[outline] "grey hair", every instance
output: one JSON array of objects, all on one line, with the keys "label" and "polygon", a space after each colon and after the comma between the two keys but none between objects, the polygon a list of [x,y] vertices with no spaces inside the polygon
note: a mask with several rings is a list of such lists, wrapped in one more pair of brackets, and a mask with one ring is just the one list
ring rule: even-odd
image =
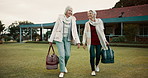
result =
[{"label": "grey hair", "polygon": [[90,10],[87,12],[92,12],[93,13],[95,18],[96,18],[97,14],[98,13],[94,10]]},{"label": "grey hair", "polygon": [[67,14],[65,13],[69,10],[73,10],[71,6],[67,6],[65,9],[64,15],[65,14]]}]

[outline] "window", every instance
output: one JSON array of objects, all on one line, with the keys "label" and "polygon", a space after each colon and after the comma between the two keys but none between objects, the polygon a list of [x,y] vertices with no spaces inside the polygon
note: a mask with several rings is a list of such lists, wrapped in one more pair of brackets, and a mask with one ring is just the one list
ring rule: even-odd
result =
[{"label": "window", "polygon": [[140,26],[140,31],[139,35],[148,35],[148,26]]},{"label": "window", "polygon": [[105,34],[108,35],[113,34],[113,27],[111,26],[109,26],[105,28]]}]

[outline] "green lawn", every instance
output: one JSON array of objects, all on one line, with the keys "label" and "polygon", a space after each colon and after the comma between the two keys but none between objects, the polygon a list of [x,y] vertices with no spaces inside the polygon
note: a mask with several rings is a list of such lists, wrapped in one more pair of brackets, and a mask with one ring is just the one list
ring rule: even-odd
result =
[{"label": "green lawn", "polygon": [[[67,67],[69,71],[70,72],[66,74],[64,78],[148,78],[148,48],[140,48],[120,47],[112,47],[112,48],[115,52],[115,63],[113,64],[100,64],[100,73],[99,71],[95,77],[91,76],[90,73],[91,71],[89,61],[89,54],[87,50],[83,50],[82,47],[79,49],[78,50],[76,46],[72,46],[71,51],[71,56]],[[45,60],[48,48],[48,44],[38,44],[26,43],[20,44],[14,43],[16,44],[0,44],[0,78],[58,78],[59,70],[46,70],[45,65]],[[55,45],[54,45],[56,53],[57,53],[57,49]]]}]

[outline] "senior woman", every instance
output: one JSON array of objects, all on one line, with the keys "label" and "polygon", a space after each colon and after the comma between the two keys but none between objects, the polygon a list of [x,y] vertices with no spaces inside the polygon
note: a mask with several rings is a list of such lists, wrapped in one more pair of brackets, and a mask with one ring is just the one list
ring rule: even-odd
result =
[{"label": "senior woman", "polygon": [[[89,10],[87,14],[89,21],[85,23],[85,26],[83,35],[83,39],[82,44],[83,42],[83,47],[85,50],[86,46],[85,47],[87,41],[87,46],[90,53],[90,59],[91,71],[92,69],[91,75],[94,76],[96,75],[96,72],[99,72],[99,65],[101,50],[101,48],[106,50],[107,48],[108,50],[107,45],[109,44],[106,39],[105,36],[104,31],[104,27],[103,22],[99,17],[97,20],[96,15],[97,15],[96,11],[92,10]],[[96,57],[96,63],[94,60]]]},{"label": "senior woman", "polygon": [[48,41],[49,41],[49,44],[52,45],[53,40],[54,40],[58,49],[59,57],[60,68],[60,72],[59,77],[64,77],[64,73],[67,73],[68,72],[66,67],[67,65],[68,60],[70,56],[71,42],[71,41],[75,41],[75,44],[76,42],[79,49],[80,45],[80,42],[77,31],[76,23],[76,19],[72,14],[73,9],[69,6],[68,5],[65,9],[65,13],[63,15],[59,15],[59,16],[55,24],[51,35]]}]

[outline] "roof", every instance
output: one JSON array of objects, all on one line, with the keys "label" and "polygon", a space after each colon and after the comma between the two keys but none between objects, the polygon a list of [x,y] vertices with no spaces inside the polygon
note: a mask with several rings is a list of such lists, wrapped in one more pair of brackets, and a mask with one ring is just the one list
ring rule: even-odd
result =
[{"label": "roof", "polygon": [[[135,22],[148,21],[148,15],[146,16],[141,16],[129,17],[115,18],[104,18],[101,20],[105,23],[113,23],[126,22]],[[77,20],[77,24],[84,24],[89,20]]]},{"label": "roof", "polygon": [[[120,13],[124,12],[123,17],[129,17],[140,16],[144,16],[148,15],[148,4],[144,4],[144,5],[133,6],[120,8],[116,8],[103,10],[96,10],[97,14],[97,18],[103,18],[101,19],[106,18],[117,18],[122,14]],[[74,15],[77,19],[78,20],[87,20],[88,19],[87,16],[87,12],[78,12],[80,13],[75,13]]]},{"label": "roof", "polygon": [[[131,22],[144,21],[148,21],[148,4],[144,4],[144,5],[133,6],[120,8],[116,8],[103,10],[99,10],[95,11],[97,12],[97,18],[101,18],[102,19],[104,23],[110,23],[125,22]],[[88,21],[87,14],[87,12],[78,12],[80,13],[75,13],[74,15],[77,19],[76,23],[79,24],[86,24],[84,23]],[[55,23],[46,23],[42,24],[38,24],[24,25],[20,25],[20,27],[25,28],[31,27],[38,28],[42,28],[40,27],[47,28],[51,28],[53,27]],[[123,18],[119,18],[119,16],[120,16],[123,11],[124,13],[122,17]]]},{"label": "roof", "polygon": [[55,23],[46,23],[42,24],[36,24],[24,25],[20,25],[20,27],[25,28],[29,27],[38,28],[42,28],[40,27],[47,28],[52,28],[53,27]]}]

